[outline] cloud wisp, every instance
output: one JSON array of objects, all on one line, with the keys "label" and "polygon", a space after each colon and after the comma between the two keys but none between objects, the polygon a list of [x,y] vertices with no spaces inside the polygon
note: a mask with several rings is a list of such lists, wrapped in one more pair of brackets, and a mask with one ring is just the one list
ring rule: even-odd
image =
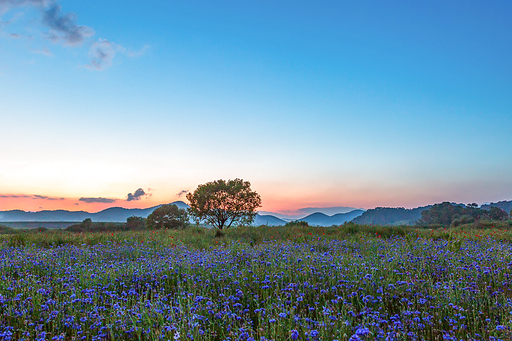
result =
[{"label": "cloud wisp", "polygon": [[50,0],[0,0],[0,14],[7,11],[8,10],[13,7],[31,6],[35,6],[42,7],[47,6],[50,2]]},{"label": "cloud wisp", "polygon": [[124,52],[127,50],[119,44],[112,43],[105,39],[100,39],[92,45],[89,51],[89,55],[91,62],[85,67],[91,68],[97,70],[102,70],[112,65],[112,60],[118,52]]},{"label": "cloud wisp", "polygon": [[52,201],[59,200],[65,200],[65,198],[57,198],[51,197],[40,195],[31,195],[32,199],[37,200],[48,200]]},{"label": "cloud wisp", "polygon": [[145,45],[138,51],[125,51],[128,56],[131,57],[138,57],[144,55],[146,51],[147,50],[149,49],[149,45]]},{"label": "cloud wisp", "polygon": [[79,201],[87,203],[113,203],[117,200],[115,199],[106,198],[98,197],[81,197],[79,200]]},{"label": "cloud wisp", "polygon": [[95,32],[92,28],[76,24],[77,17],[75,13],[71,12],[67,13],[61,13],[62,7],[54,2],[53,4],[43,11],[42,21],[50,30],[46,38],[53,43],[63,42],[64,45],[73,46],[79,46],[88,38],[93,36]]},{"label": "cloud wisp", "polygon": [[178,197],[183,197],[181,196],[185,195],[191,191],[188,190],[183,190],[178,193],[177,194]]},{"label": "cloud wisp", "polygon": [[31,196],[27,195],[0,195],[0,198],[31,198]]},{"label": "cloud wisp", "polygon": [[50,50],[46,47],[42,48],[44,49],[38,50],[33,50],[34,53],[43,54],[47,56],[53,56],[53,55]]},{"label": "cloud wisp", "polygon": [[134,193],[129,193],[128,192],[126,201],[130,201],[139,200],[147,195],[143,189],[142,188],[138,188]]},{"label": "cloud wisp", "polygon": [[44,195],[34,195],[36,194],[31,195],[11,194],[4,194],[0,196],[1,199],[27,199],[38,200],[57,201],[61,201],[66,200],[65,198],[61,197],[52,197]]},{"label": "cloud wisp", "polygon": [[[145,45],[138,51],[132,51],[127,49],[121,45],[114,43],[106,39],[99,39],[95,42],[88,40],[95,35],[95,30],[91,27],[77,24],[77,15],[73,12],[63,12],[62,7],[57,0],[0,0],[0,16],[11,9],[26,7],[36,9],[40,14],[40,22],[43,26],[42,37],[54,44],[59,44],[64,46],[73,48],[81,46],[88,42],[87,44],[91,44],[89,51],[90,62],[85,65],[88,69],[101,71],[112,65],[112,61],[117,53],[122,53],[131,58],[143,55],[149,46]],[[19,12],[14,18],[9,21],[0,21],[0,26],[7,26],[18,17]],[[43,50],[32,50],[37,53],[42,53],[46,55],[52,55],[46,46]],[[7,35],[15,39],[23,38],[22,34],[13,32]]]}]

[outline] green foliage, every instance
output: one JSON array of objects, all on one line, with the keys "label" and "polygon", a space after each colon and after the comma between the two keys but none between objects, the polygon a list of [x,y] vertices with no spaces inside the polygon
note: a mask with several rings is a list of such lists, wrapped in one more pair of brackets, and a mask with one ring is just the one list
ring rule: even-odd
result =
[{"label": "green foliage", "polygon": [[13,229],[10,227],[4,225],[0,225],[0,234],[10,234],[14,233],[14,229]]},{"label": "green foliage", "polygon": [[506,212],[497,207],[492,207],[488,210],[481,209],[476,207],[476,204],[471,204],[466,206],[461,204],[457,205],[447,202],[442,202],[444,203],[434,205],[429,209],[422,212],[421,213],[422,218],[418,222],[419,225],[434,225],[436,224],[444,226],[455,226],[476,222],[482,219],[503,220],[507,218]]},{"label": "green foliage", "polygon": [[152,229],[181,229],[187,227],[189,223],[188,215],[185,209],[180,209],[174,204],[170,205],[163,205],[154,210],[146,219],[146,224],[147,228]]},{"label": "green foliage", "polygon": [[451,221],[451,225],[455,227],[459,226],[460,225],[472,223],[474,220],[475,219],[471,216],[466,214],[467,215],[458,216],[452,219],[454,220]]},{"label": "green foliage", "polygon": [[286,227],[306,227],[310,225],[307,223],[309,222],[296,220],[294,221],[289,222],[284,225]]},{"label": "green foliage", "polygon": [[145,228],[146,220],[145,218],[134,216],[130,216],[132,217],[127,218],[126,226],[128,230],[141,230]]},{"label": "green foliage", "polygon": [[412,225],[421,218],[421,212],[429,208],[428,206],[424,207],[420,207],[413,209],[406,209],[402,207],[395,208],[385,207],[379,207],[365,211],[363,214],[353,219],[352,222],[359,224],[391,225]]},{"label": "green foliage", "polygon": [[[86,233],[87,232],[109,232],[124,231],[128,230],[127,224],[123,223],[111,222],[93,222],[89,221],[85,223],[76,224],[69,226],[63,230],[65,231]],[[52,229],[55,231],[60,231],[60,229]]]},{"label": "green foliage", "polygon": [[80,224],[73,225],[79,229],[52,229],[41,232],[37,229],[23,230],[13,229],[11,234],[0,234],[0,246],[4,243],[11,246],[20,245],[34,245],[44,247],[67,244],[79,246],[83,244],[89,245],[130,242],[147,243],[154,243],[166,246],[185,245],[192,248],[202,249],[212,247],[217,247],[237,243],[257,246],[271,241],[290,242],[310,242],[322,240],[347,240],[366,238],[388,239],[400,236],[412,241],[418,238],[431,239],[443,239],[449,241],[463,239],[477,240],[487,238],[512,241],[512,219],[499,221],[483,220],[469,224],[462,224],[457,227],[441,228],[424,228],[408,226],[392,226],[360,225],[353,223],[348,223],[338,226],[323,227],[291,225],[287,227],[283,226],[240,226],[235,229],[222,229],[222,238],[216,237],[216,229],[193,226],[186,229],[162,230],[136,230],[126,231],[126,223],[93,223],[90,231],[80,230]]},{"label": "green foliage", "polygon": [[489,211],[488,215],[491,220],[503,220],[507,218],[508,216],[506,212],[502,209],[497,207],[491,207]]},{"label": "green foliage", "polygon": [[238,225],[250,225],[253,221],[256,215],[256,208],[261,206],[261,198],[256,192],[251,190],[249,182],[241,179],[235,179],[226,181],[221,179],[201,185],[192,193],[187,193],[187,198],[190,203],[189,213],[195,217],[197,221],[203,221],[221,230],[225,227],[229,227],[233,224]]},{"label": "green foliage", "polygon": [[92,225],[92,221],[91,218],[87,218],[83,220],[82,224],[81,224],[84,229],[90,229]]}]

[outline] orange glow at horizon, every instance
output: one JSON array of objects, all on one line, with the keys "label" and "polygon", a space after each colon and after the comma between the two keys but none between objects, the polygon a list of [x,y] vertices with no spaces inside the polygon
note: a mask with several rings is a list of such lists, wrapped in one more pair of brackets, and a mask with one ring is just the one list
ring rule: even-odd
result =
[{"label": "orange glow at horizon", "polygon": [[[314,190],[287,185],[263,184],[253,187],[262,197],[262,206],[257,210],[290,215],[302,208],[313,207],[323,208],[332,207],[347,207],[369,209],[377,207],[398,207],[413,208],[448,201],[460,203],[476,202],[482,204],[477,198],[483,196],[478,190],[468,194],[464,186],[440,184],[431,186],[427,192],[422,186],[368,186],[356,188],[350,188],[343,186],[318,188],[321,186],[316,186]],[[184,192],[173,189],[143,196],[138,200],[127,201],[126,198],[117,198],[104,193],[95,198],[109,198],[112,202],[87,202],[77,197],[66,195],[61,196],[45,194],[36,195],[32,194],[8,193],[0,193],[0,211],[16,210],[31,211],[54,210],[84,211],[94,213],[112,207],[135,208],[147,208],[180,200],[187,203],[185,196],[180,194]],[[485,197],[490,201],[497,201],[507,199],[497,195]]]},{"label": "orange glow at horizon", "polygon": [[17,210],[29,211],[54,210],[83,211],[94,213],[112,207],[135,208],[146,208],[162,204],[151,197],[128,201],[124,199],[112,199],[114,202],[88,202],[80,201],[80,198],[59,197],[55,197],[39,195],[28,195],[20,194],[6,195],[2,194],[0,197],[0,211]]}]

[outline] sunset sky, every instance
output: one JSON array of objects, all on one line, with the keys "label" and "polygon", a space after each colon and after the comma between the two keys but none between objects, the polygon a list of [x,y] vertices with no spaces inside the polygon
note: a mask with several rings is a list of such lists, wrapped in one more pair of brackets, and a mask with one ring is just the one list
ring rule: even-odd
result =
[{"label": "sunset sky", "polygon": [[304,207],[346,206],[366,209],[381,206],[413,207],[445,201],[480,203],[512,199],[512,1],[210,1],[103,1],[0,0],[0,210],[21,209],[25,210],[58,209],[97,211],[111,206],[144,207],[185,199],[184,193],[214,179],[247,179],[262,198],[264,211],[291,212]]}]

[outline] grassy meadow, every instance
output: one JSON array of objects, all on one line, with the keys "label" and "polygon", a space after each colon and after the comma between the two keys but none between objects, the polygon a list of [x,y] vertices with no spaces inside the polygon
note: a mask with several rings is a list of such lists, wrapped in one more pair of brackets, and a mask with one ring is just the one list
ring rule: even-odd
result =
[{"label": "grassy meadow", "polygon": [[0,238],[0,340],[510,340],[512,336],[512,221],[488,222],[448,228],[387,227],[349,224],[330,227],[316,227],[295,225],[284,227],[240,227],[228,229],[218,236],[214,230],[197,227],[180,230],[143,231],[66,232],[61,230],[14,231],[4,228]]}]

